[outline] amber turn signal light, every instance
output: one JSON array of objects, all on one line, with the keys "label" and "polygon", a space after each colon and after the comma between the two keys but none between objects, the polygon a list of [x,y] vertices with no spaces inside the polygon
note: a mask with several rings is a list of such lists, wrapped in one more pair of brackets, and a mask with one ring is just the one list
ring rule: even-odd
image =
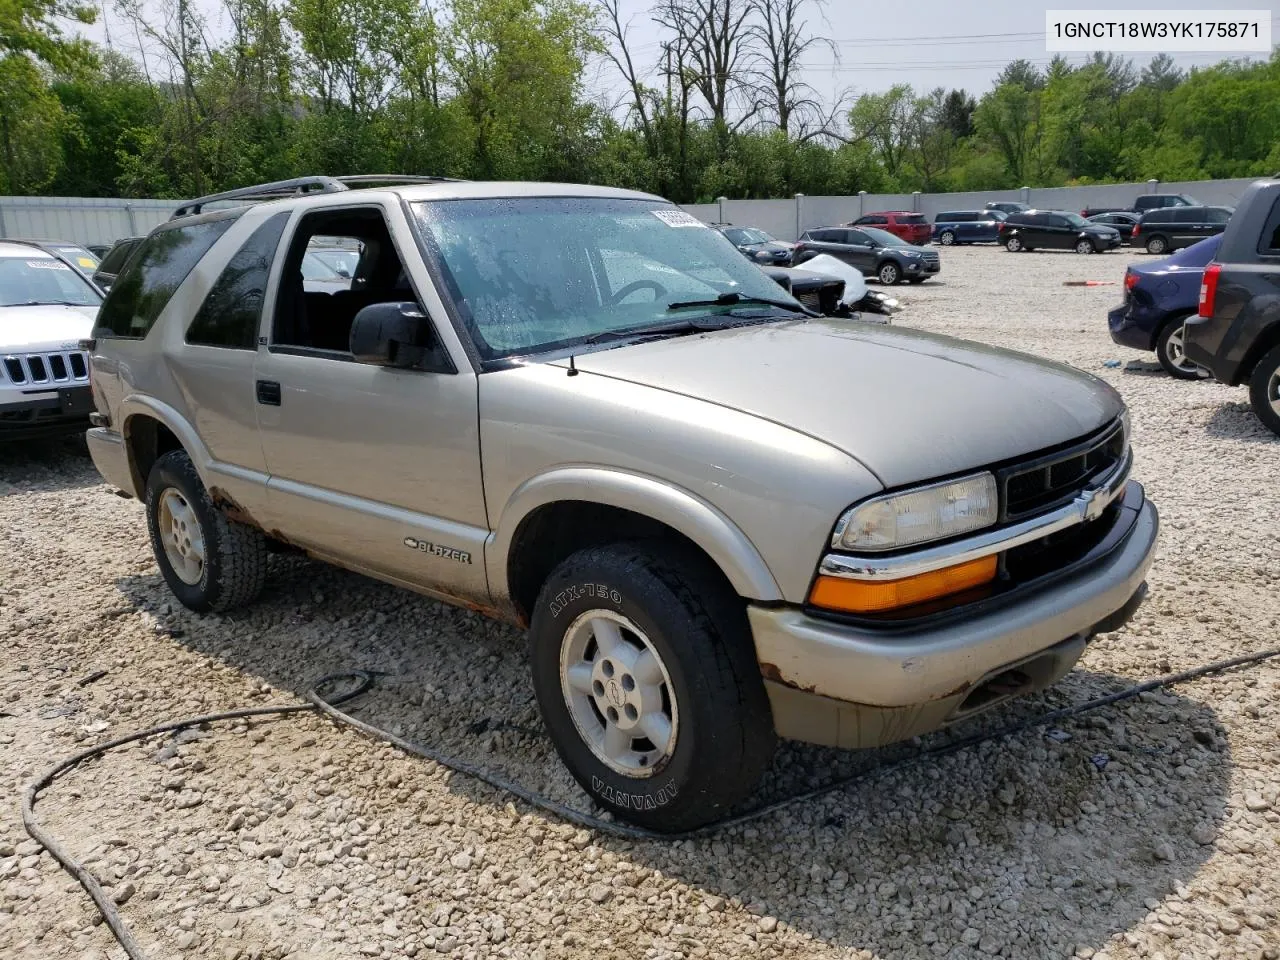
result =
[{"label": "amber turn signal light", "polygon": [[819,576],[811,590],[810,601],[813,605],[834,611],[853,613],[876,613],[908,606],[966,590],[993,581],[997,572],[997,556],[993,555],[927,573],[890,581],[867,581],[825,576]]}]

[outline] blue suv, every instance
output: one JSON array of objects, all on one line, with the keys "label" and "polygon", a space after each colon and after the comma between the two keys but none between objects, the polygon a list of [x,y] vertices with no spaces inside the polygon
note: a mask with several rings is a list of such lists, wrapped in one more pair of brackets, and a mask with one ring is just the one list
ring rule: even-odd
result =
[{"label": "blue suv", "polygon": [[963,243],[998,242],[1000,223],[1005,220],[1006,214],[998,210],[989,209],[973,211],[960,211],[940,213],[935,217],[932,234],[933,241],[941,245],[953,245]]},{"label": "blue suv", "polygon": [[1154,350],[1161,365],[1173,378],[1191,380],[1205,378],[1207,372],[1187,359],[1184,352],[1184,322],[1197,314],[1204,268],[1216,255],[1223,241],[1221,233],[1200,241],[1158,261],[1131,265],[1124,277],[1125,301],[1110,311],[1108,320],[1111,337],[1117,344],[1143,350]]}]

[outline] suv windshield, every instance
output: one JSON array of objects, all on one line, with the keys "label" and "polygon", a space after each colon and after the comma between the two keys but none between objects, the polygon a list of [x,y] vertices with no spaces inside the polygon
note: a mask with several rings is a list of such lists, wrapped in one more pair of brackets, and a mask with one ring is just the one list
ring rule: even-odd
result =
[{"label": "suv windshield", "polygon": [[858,228],[869,237],[883,246],[910,246],[907,242],[895,235],[887,231],[872,227],[862,226]]},{"label": "suv windshield", "polygon": [[[672,324],[671,304],[707,301],[680,311],[679,319],[763,311],[789,318],[775,307],[729,302],[751,299],[783,302],[798,313],[804,310],[765,273],[745,258],[718,232],[672,205],[655,201],[588,197],[546,197],[429,201],[413,204],[416,216],[442,271],[448,288],[483,359],[498,359],[571,347],[586,342],[608,342],[599,335]],[[715,304],[716,297],[730,292],[739,296]]]},{"label": "suv windshield", "polygon": [[752,228],[726,228],[723,233],[734,243],[740,245],[768,243],[775,239],[760,229]]},{"label": "suv windshield", "polygon": [[77,306],[97,306],[102,300],[101,296],[80,273],[64,262],[52,257],[0,257],[0,306],[51,304],[63,304]]}]

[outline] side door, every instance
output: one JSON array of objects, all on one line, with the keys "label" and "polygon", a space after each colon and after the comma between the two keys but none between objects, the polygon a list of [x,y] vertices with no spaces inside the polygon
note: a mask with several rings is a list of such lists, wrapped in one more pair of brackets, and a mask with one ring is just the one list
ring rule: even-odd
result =
[{"label": "side door", "polygon": [[832,256],[848,263],[848,252],[842,242],[845,230],[833,228],[823,228],[809,231],[810,240],[806,242],[806,246],[818,254],[824,254]]},{"label": "side door", "polygon": [[[477,378],[451,336],[442,340],[444,315],[402,210],[393,198],[355,202],[339,197],[330,203],[309,205],[293,214],[274,274],[271,307],[264,318],[255,376],[258,423],[269,472],[268,497],[272,527],[283,539],[343,565],[445,597],[487,603],[489,596],[482,555],[488,527],[481,483]],[[360,308],[379,303],[412,304],[434,322],[430,348],[414,368],[390,368],[356,361],[349,349],[351,327]],[[302,265],[316,238],[360,253],[348,289],[326,290],[304,280]]]},{"label": "side door", "polygon": [[1045,239],[1040,245],[1047,248],[1064,249],[1073,247],[1076,231],[1065,217],[1058,214],[1042,214],[1044,224],[1039,228],[1043,231]]},{"label": "side door", "polygon": [[878,256],[879,246],[870,236],[861,230],[851,228],[843,231],[845,245],[847,252],[845,259],[849,264],[856,267],[866,276],[870,276],[875,273]]},{"label": "side door", "polygon": [[1204,212],[1202,208],[1180,207],[1173,207],[1166,210],[1163,218],[1169,222],[1170,250],[1175,250],[1191,245],[1207,234],[1203,230],[1203,222]]}]

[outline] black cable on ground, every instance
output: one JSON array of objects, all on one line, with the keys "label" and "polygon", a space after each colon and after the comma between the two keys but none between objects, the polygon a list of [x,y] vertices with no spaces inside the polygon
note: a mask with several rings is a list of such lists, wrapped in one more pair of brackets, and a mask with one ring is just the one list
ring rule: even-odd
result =
[{"label": "black cable on ground", "polygon": [[[22,810],[24,828],[85,889],[130,960],[146,960],[142,950],[123,921],[115,904],[88,870],[35,820],[34,808],[38,794],[62,774],[88,760],[124,745],[192,726],[250,717],[281,716],[317,710],[372,737],[513,795],[535,808],[565,821],[602,834],[626,840],[671,841],[698,837],[762,818],[791,805],[811,800],[860,782],[868,782],[928,760],[952,754],[981,743],[1013,735],[1063,719],[1076,716],[1162,688],[1280,657],[1280,647],[1213,662],[1193,669],[1156,678],[1084,702],[1045,713],[1006,726],[921,750],[903,759],[835,779],[819,787],[795,794],[691,831],[666,834],[627,825],[586,814],[535,793],[524,786],[469,763],[404,739],[339,710],[338,706],[364,694],[374,685],[374,674],[360,670],[325,676],[306,691],[308,703],[238,709],[168,722],[88,748],[59,762],[25,787]],[[319,690],[342,681],[355,681],[349,689],[326,697]]]}]

